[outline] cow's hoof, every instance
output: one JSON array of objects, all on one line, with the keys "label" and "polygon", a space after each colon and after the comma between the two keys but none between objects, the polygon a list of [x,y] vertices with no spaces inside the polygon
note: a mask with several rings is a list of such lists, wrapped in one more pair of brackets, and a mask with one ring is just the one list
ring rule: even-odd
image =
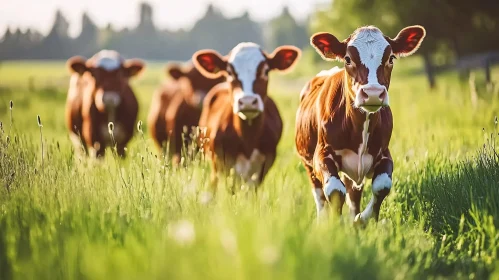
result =
[{"label": "cow's hoof", "polygon": [[360,213],[356,215],[354,219],[354,223],[353,221],[354,226],[359,227],[365,227],[366,223],[367,222],[363,219],[362,218]]}]

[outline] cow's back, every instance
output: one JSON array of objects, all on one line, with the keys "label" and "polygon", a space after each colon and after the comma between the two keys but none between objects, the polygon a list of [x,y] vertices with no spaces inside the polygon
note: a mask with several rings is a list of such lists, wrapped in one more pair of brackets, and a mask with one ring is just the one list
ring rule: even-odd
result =
[{"label": "cow's back", "polygon": [[324,113],[332,117],[332,110],[338,105],[339,101],[334,95],[338,96],[341,91],[341,78],[344,74],[337,72],[318,74],[305,85],[300,94],[300,104],[296,116],[295,139],[295,143],[298,153],[305,161],[310,162],[313,157],[318,138],[318,122],[322,120]]}]

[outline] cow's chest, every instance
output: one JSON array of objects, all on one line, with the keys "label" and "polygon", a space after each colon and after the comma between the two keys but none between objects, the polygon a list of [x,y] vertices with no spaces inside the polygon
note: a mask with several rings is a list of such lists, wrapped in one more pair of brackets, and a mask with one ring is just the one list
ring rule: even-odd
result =
[{"label": "cow's chest", "polygon": [[341,157],[341,161],[339,165],[339,171],[345,173],[348,177],[354,181],[359,185],[361,184],[365,177],[369,175],[372,171],[373,167],[373,156],[366,152],[360,154],[348,149],[344,149],[342,150],[335,150],[335,155]]},{"label": "cow's chest", "polygon": [[362,140],[356,151],[352,149],[342,149],[334,150],[336,157],[342,158],[337,163],[339,170],[345,174],[351,179],[358,185],[362,184],[365,178],[372,174],[374,167],[374,158],[377,156],[370,153],[369,144],[373,145],[371,140],[370,142],[369,123],[369,118],[367,118],[363,125],[362,135],[361,133]]},{"label": "cow's chest", "polygon": [[244,179],[244,180],[249,181],[249,180],[253,181],[257,180],[262,168],[265,161],[265,155],[261,153],[258,149],[254,149],[249,158],[242,154],[238,154],[235,162],[234,171]]}]

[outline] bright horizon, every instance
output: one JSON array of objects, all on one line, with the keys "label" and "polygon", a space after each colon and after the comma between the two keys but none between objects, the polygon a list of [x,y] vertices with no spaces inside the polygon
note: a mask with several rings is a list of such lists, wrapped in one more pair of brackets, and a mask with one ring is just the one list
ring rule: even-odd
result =
[{"label": "bright horizon", "polygon": [[[45,35],[49,32],[54,20],[56,9],[60,10],[69,22],[69,35],[75,37],[81,30],[81,16],[85,11],[99,27],[103,27],[110,23],[117,29],[136,26],[139,20],[139,6],[141,2],[145,2],[153,6],[153,20],[157,28],[164,29],[177,30],[181,28],[191,28],[196,21],[205,14],[207,7],[211,3],[228,18],[239,16],[248,11],[251,18],[256,21],[265,21],[280,14],[283,7],[288,6],[291,13],[297,20],[302,21],[311,13],[318,4],[330,2],[326,0],[253,0],[249,1],[233,0],[148,0],[144,1],[138,0],[46,0],[0,0],[0,35],[1,37],[9,26],[13,30],[20,28],[24,31],[30,28]],[[119,6],[119,13],[110,11],[116,11]]]}]

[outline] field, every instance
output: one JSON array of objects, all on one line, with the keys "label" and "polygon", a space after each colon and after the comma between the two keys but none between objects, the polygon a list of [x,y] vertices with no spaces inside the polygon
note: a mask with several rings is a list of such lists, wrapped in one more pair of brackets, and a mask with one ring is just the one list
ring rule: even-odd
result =
[{"label": "field", "polygon": [[[0,65],[0,120],[3,124],[0,137],[0,279],[391,279],[499,279],[499,160],[496,147],[498,130],[499,98],[497,89],[486,90],[481,73],[477,73],[478,103],[470,102],[470,88],[467,80],[460,81],[455,73],[439,76],[437,90],[430,91],[424,76],[410,70],[420,66],[418,58],[397,60],[390,89],[390,98],[394,119],[394,130],[390,147],[395,165],[393,189],[381,208],[380,222],[359,230],[353,228],[348,220],[316,223],[315,207],[307,177],[294,149],[294,126],[299,90],[314,67],[300,64],[299,69],[287,76],[275,74],[271,77],[270,94],[274,96],[285,122],[285,129],[277,160],[257,195],[241,191],[232,196],[222,187],[215,199],[207,204],[203,197],[209,177],[209,165],[199,160],[189,163],[187,168],[173,169],[159,157],[145,128],[137,133],[129,147],[129,157],[124,161],[111,156],[100,162],[82,160],[74,157],[64,122],[64,105],[69,78],[63,62],[5,62]],[[132,81],[141,104],[139,120],[145,121],[153,91],[164,77],[163,63],[152,63],[141,78]],[[370,195],[370,181],[366,186],[362,206],[366,205]],[[493,69],[493,80],[499,84],[499,69]],[[37,115],[41,117],[42,127],[37,125]]]}]

